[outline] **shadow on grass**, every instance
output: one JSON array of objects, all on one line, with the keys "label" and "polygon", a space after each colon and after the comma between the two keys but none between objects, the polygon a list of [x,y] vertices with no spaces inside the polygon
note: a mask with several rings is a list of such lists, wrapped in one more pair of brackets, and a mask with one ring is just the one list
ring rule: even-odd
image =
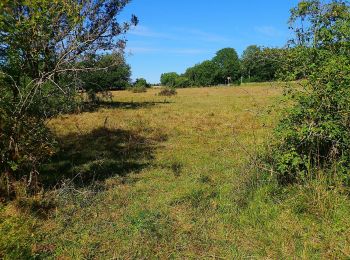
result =
[{"label": "shadow on grass", "polygon": [[100,101],[96,103],[87,103],[83,106],[82,111],[83,112],[92,112],[102,108],[109,109],[137,109],[148,108],[153,107],[160,104],[169,104],[170,102],[166,100],[160,102],[159,101],[155,101],[149,102],[150,101],[140,102],[135,102],[131,101],[131,102],[104,101]]},{"label": "shadow on grass", "polygon": [[90,133],[81,135],[69,135],[59,140],[60,147],[60,151],[52,158],[50,162],[44,165],[40,175],[41,183],[48,187],[52,187],[68,179],[76,185],[81,187],[88,186],[97,181],[101,181],[113,176],[125,176],[132,172],[138,172],[150,164],[153,158],[153,153],[158,144],[161,140],[148,139],[134,132],[120,129],[116,130],[112,130],[104,128],[98,128]]}]

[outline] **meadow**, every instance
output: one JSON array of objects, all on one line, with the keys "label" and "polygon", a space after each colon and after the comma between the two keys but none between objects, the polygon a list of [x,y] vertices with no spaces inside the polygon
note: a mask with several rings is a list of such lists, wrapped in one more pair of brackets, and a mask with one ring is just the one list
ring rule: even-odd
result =
[{"label": "meadow", "polygon": [[0,258],[11,259],[41,258],[80,259],[238,259],[254,258],[273,259],[298,258],[345,258],[350,256],[350,208],[345,195],[337,190],[329,189],[319,181],[302,186],[297,185],[282,187],[276,184],[274,177],[256,165],[257,155],[266,150],[274,127],[280,116],[280,107],[284,106],[281,83],[263,83],[259,84],[245,84],[239,87],[222,87],[178,89],[175,97],[162,97],[157,95],[159,89],[152,89],[143,94],[126,91],[113,92],[113,98],[99,107],[80,114],[62,115],[49,122],[50,129],[57,136],[60,149],[49,163],[43,166],[40,177],[47,186],[44,193],[29,197],[24,194],[9,204],[0,206]]}]

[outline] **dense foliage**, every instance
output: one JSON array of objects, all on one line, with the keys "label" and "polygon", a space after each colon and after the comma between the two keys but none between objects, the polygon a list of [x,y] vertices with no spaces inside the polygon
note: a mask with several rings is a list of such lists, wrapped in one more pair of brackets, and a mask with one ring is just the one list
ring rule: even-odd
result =
[{"label": "dense foliage", "polygon": [[277,78],[281,72],[281,67],[283,66],[287,52],[285,49],[273,48],[267,48],[259,47],[255,45],[252,45],[247,47],[242,56],[242,74],[246,81],[250,82],[271,81],[277,79]]},{"label": "dense foliage", "polygon": [[168,73],[163,73],[161,76],[160,81],[163,86],[167,86],[174,87],[176,83],[177,78],[181,77],[175,72],[170,72]]},{"label": "dense foliage", "polygon": [[114,54],[98,55],[91,57],[87,57],[85,61],[84,61],[79,64],[84,68],[94,68],[90,71],[88,70],[80,72],[79,78],[81,81],[81,85],[83,89],[87,91],[100,92],[110,90],[122,90],[127,88],[130,84],[131,69],[129,65],[125,61],[124,57],[119,53]]},{"label": "dense foliage", "polygon": [[208,60],[187,69],[184,75],[189,79],[193,86],[208,86],[217,85],[217,84],[220,80],[220,75],[219,66],[215,63],[212,61]]},{"label": "dense foliage", "polygon": [[300,88],[292,88],[290,92],[294,105],[288,110],[286,115],[277,128],[277,137],[279,141],[274,153],[275,167],[278,173],[279,180],[283,183],[287,183],[313,177],[313,172],[322,169],[341,177],[344,181],[349,182],[350,156],[350,68],[349,56],[350,46],[349,42],[350,36],[350,5],[345,1],[331,1],[323,5],[320,1],[302,1],[296,8],[292,10],[291,27],[295,29],[296,35],[293,43],[297,46],[294,51],[300,51],[298,57],[307,53],[309,63],[305,82],[301,84]]},{"label": "dense foliage", "polygon": [[237,52],[232,48],[225,48],[218,51],[212,61],[217,67],[216,70],[218,75],[217,82],[222,84],[226,83],[228,78],[230,78],[230,81],[236,81],[240,79],[241,75],[241,65]]},{"label": "dense foliage", "polygon": [[233,48],[225,48],[218,51],[215,57],[211,60],[207,60],[188,68],[184,74],[180,75],[175,72],[163,73],[160,79],[162,85],[165,86],[179,88],[183,88],[195,86],[199,87],[202,86],[210,86],[222,84],[235,83],[239,82],[241,74],[241,67],[239,58],[236,52]]},{"label": "dense foliage", "polygon": [[[205,61],[187,69],[185,73],[180,75],[175,72],[165,73],[161,74],[161,84],[165,86],[180,88],[184,87],[199,86],[209,86],[225,84],[240,84],[241,81],[248,82],[254,82],[271,81],[282,78],[285,78],[287,74],[289,78],[298,79],[305,77],[306,66],[302,56],[299,55],[299,49],[292,48],[288,49],[282,48],[275,48],[259,47],[255,45],[251,45],[246,48],[241,58],[239,58],[234,48],[225,48],[218,51],[212,60]],[[293,75],[289,72],[294,71]]]},{"label": "dense foliage", "polygon": [[134,15],[129,22],[120,23],[117,17],[129,0],[96,0],[77,1],[73,0],[61,1],[36,0],[28,1],[15,1],[5,0],[0,2],[0,78],[1,88],[0,109],[1,113],[0,130],[0,176],[2,188],[8,195],[13,192],[12,180],[25,179],[29,186],[35,186],[35,178],[38,166],[45,158],[51,154],[54,142],[45,125],[46,120],[53,115],[65,111],[74,104],[76,90],[81,84],[78,75],[83,71],[92,72],[96,68],[80,67],[80,62],[84,60],[87,55],[95,55],[101,51],[121,52],[125,45],[125,40],[119,36],[127,31],[132,24],[137,24],[137,19]]},{"label": "dense foliage", "polygon": [[131,91],[135,93],[139,93],[146,92],[148,87],[149,89],[151,86],[147,81],[147,80],[143,78],[139,78],[137,79],[136,79],[134,83],[130,88]]}]

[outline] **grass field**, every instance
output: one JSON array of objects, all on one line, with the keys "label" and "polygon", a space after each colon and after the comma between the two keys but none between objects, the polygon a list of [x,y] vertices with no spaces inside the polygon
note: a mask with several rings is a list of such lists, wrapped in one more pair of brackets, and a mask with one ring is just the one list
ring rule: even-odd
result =
[{"label": "grass field", "polygon": [[[41,258],[78,259],[223,259],[258,258],[278,259],[293,258],[345,258],[350,256],[350,207],[346,197],[311,183],[304,187],[278,187],[274,181],[255,167],[251,160],[263,144],[268,141],[279,114],[277,101],[281,99],[282,89],[275,84],[253,84],[234,87],[179,89],[177,96],[164,98],[156,95],[160,90],[153,89],[145,93],[137,94],[125,91],[113,93],[113,101],[96,110],[75,115],[63,115],[49,122],[51,129],[58,137],[60,149],[51,162],[44,166],[41,177],[52,189],[48,194],[28,199],[24,196],[11,204],[0,207],[0,255],[8,259],[37,257]],[[61,188],[53,187],[58,182]]]}]

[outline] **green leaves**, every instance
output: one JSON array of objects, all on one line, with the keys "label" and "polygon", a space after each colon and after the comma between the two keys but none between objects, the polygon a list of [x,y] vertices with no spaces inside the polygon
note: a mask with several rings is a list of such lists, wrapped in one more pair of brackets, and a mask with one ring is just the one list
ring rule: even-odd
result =
[{"label": "green leaves", "polygon": [[279,140],[276,145],[276,149],[273,156],[279,178],[282,183],[287,183],[299,180],[302,175],[312,177],[312,169],[325,169],[329,171],[335,168],[336,176],[342,176],[343,181],[349,183],[350,157],[350,63],[348,54],[350,50],[348,45],[344,44],[344,39],[350,38],[350,27],[345,31],[343,24],[349,24],[350,8],[346,1],[332,1],[326,4],[322,4],[318,1],[302,1],[292,12],[291,21],[307,20],[306,27],[296,28],[296,39],[301,46],[295,48],[294,52],[299,58],[307,61],[305,73],[307,80],[299,89],[294,89],[292,98],[294,105],[286,113],[276,129],[276,139]]},{"label": "green leaves", "polygon": [[231,48],[225,48],[218,51],[212,61],[218,68],[219,79],[220,83],[225,83],[225,81],[229,77],[230,77],[232,81],[236,81],[240,78],[241,74],[241,66],[239,58],[237,53],[235,49]]},{"label": "green leaves", "polygon": [[188,68],[184,74],[180,75],[174,72],[167,73],[163,73],[160,80],[162,85],[172,87],[183,88],[193,86],[210,86],[222,84],[235,83],[240,82],[239,79],[241,75],[241,67],[239,58],[236,52],[233,48],[225,48],[218,51],[215,57],[211,60],[207,60]]},{"label": "green leaves", "polygon": [[[129,83],[130,67],[126,65],[122,57],[118,57],[117,61],[109,56],[98,60],[98,67],[83,67],[81,63],[87,56],[108,51],[119,53],[125,48],[125,40],[118,37],[127,31],[131,25],[136,25],[138,21],[133,14],[130,20],[121,22],[118,15],[130,1],[126,0],[86,0],[82,1],[70,0],[0,0],[0,89],[2,94],[0,98],[0,111],[3,112],[0,117],[0,175],[13,173],[13,180],[24,180],[28,177],[28,183],[33,180],[40,164],[54,153],[55,142],[46,125],[46,120],[51,117],[60,113],[72,111],[77,101],[76,95],[77,91],[82,85],[80,76],[86,71],[82,78],[88,82],[84,86],[89,90],[98,91],[96,85],[102,84],[102,89],[123,87]],[[108,69],[111,74],[101,73]],[[94,74],[97,70],[101,72]]]}]

